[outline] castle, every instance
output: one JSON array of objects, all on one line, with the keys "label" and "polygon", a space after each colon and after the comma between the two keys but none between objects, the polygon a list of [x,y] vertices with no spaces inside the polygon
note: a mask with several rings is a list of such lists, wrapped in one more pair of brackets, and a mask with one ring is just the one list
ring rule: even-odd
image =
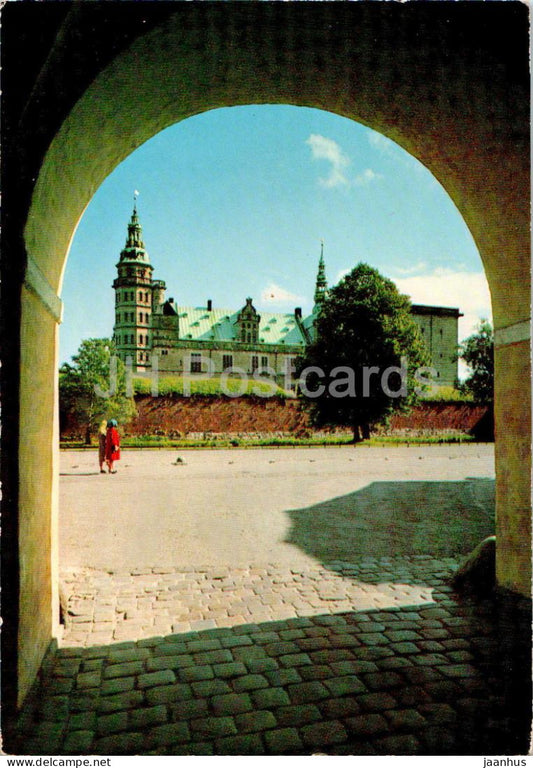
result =
[{"label": "castle", "polygon": [[[143,374],[156,368],[161,373],[184,375],[220,375],[231,368],[250,375],[264,372],[282,386],[286,386],[296,358],[302,354],[313,336],[316,313],[327,292],[327,286],[322,246],[316,281],[313,312],[305,318],[298,307],[291,313],[257,312],[250,297],[239,310],[215,308],[210,299],[201,308],[177,305],[173,298],[165,299],[166,283],[152,278],[153,268],[144,244],[135,203],[129,224],[126,243],[117,265],[118,276],[112,284],[115,291],[115,314],[114,339],[119,357],[124,361],[131,358],[133,371]],[[458,340],[458,309],[419,305],[412,305],[412,314],[429,349],[431,364],[436,370],[438,385],[454,385],[457,378],[457,362],[455,356]]]}]

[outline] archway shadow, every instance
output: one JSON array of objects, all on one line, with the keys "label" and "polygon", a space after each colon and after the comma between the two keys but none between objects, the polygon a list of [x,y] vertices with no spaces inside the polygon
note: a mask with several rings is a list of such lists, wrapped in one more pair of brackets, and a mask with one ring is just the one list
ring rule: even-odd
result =
[{"label": "archway shadow", "polygon": [[374,482],[357,491],[304,508],[286,511],[292,525],[285,542],[296,546],[331,570],[341,570],[344,563],[361,562],[363,566],[356,575],[359,580],[365,580],[364,562],[374,559],[401,558],[456,558],[467,554],[484,538],[494,534],[495,482],[489,478],[467,478],[463,481]]},{"label": "archway shadow", "polygon": [[11,754],[50,755],[312,755],[439,755],[526,754],[529,743],[529,692],[530,648],[524,641],[530,614],[520,605],[499,604],[495,596],[475,605],[442,594],[437,604],[409,605],[398,609],[353,611],[147,637],[137,641],[62,647],[48,662],[7,742]]}]

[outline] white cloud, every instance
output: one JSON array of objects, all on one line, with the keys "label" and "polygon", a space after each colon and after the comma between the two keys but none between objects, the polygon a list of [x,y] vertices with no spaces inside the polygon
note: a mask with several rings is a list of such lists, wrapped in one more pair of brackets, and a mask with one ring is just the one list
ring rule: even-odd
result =
[{"label": "white cloud", "polygon": [[279,286],[273,282],[265,287],[261,294],[261,301],[265,304],[273,304],[278,305],[287,303],[296,304],[302,304],[306,302],[305,298],[297,295]]},{"label": "white cloud", "polygon": [[418,272],[425,270],[427,266],[425,262],[420,261],[415,264],[409,267],[404,268],[400,267],[396,267],[394,268],[396,272],[403,276],[414,275]]},{"label": "white cloud", "polygon": [[368,140],[371,146],[375,148],[384,154],[396,154],[398,147],[394,142],[383,135],[375,131],[368,131]]},{"label": "white cloud", "polygon": [[370,146],[382,155],[393,159],[395,163],[401,164],[404,168],[408,168],[412,172],[421,175],[425,182],[432,187],[435,185],[439,187],[441,186],[439,182],[433,175],[426,166],[421,163],[416,157],[392,140],[377,132],[369,130],[367,135]]},{"label": "white cloud", "polygon": [[339,145],[333,140],[318,134],[311,134],[305,142],[311,147],[312,157],[315,160],[327,160],[331,165],[330,171],[328,177],[319,179],[320,184],[327,188],[331,188],[344,185],[345,186],[349,185],[349,181],[346,175],[346,170],[350,163],[349,157],[344,153]]},{"label": "white cloud", "polygon": [[365,169],[360,173],[352,178],[348,176],[347,170],[351,162],[350,158],[343,151],[339,144],[333,140],[318,134],[311,134],[305,142],[310,146],[313,160],[325,160],[331,164],[330,170],[328,176],[319,178],[320,185],[326,188],[332,188],[342,186],[349,187],[353,184],[360,186],[365,185],[382,178],[382,176],[370,168]]},{"label": "white cloud", "polygon": [[370,183],[383,177],[374,171],[372,169],[368,168],[354,178],[354,183],[358,185],[362,185]]},{"label": "white cloud", "polygon": [[484,272],[473,272],[452,270],[443,268],[438,268],[430,273],[393,279],[400,291],[408,295],[414,303],[451,307],[457,307],[464,316],[459,319],[459,342],[472,333],[482,317],[492,322],[491,304],[490,293]]}]

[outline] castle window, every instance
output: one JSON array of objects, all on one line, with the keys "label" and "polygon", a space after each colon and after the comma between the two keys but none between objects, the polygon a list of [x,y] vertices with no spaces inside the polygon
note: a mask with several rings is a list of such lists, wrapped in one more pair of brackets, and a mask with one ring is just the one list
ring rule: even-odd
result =
[{"label": "castle window", "polygon": [[246,339],[247,343],[251,343],[251,333],[248,332],[247,334],[247,338]]},{"label": "castle window", "polygon": [[201,353],[191,353],[191,360],[190,369],[191,373],[201,373]]},{"label": "castle window", "polygon": [[144,338],[142,334],[140,334],[139,337],[139,345],[143,345],[144,341]]},{"label": "castle window", "polygon": [[149,342],[149,338],[147,334],[145,337],[145,342],[148,347]]},{"label": "castle window", "polygon": [[141,311],[139,314],[139,322],[142,323],[143,319],[143,314]]},{"label": "castle window", "polygon": [[133,345],[134,343],[134,337],[133,333],[130,337],[130,344]]},{"label": "castle window", "polygon": [[233,356],[229,354],[224,354],[223,357],[223,364],[222,366],[224,371],[225,371],[233,367]]},{"label": "castle window", "polygon": [[268,357],[266,356],[262,356],[261,359],[261,366],[263,369],[268,367]]},{"label": "castle window", "polygon": [[147,291],[145,294],[145,302],[148,303],[149,303],[149,295]]},{"label": "castle window", "polygon": [[258,369],[259,365],[259,361],[258,356],[254,355],[253,357],[252,355],[252,372],[254,372]]}]

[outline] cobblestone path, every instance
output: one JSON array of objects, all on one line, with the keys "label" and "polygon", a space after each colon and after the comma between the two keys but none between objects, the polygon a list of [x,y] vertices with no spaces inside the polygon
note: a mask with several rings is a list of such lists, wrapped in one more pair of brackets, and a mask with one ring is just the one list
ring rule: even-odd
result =
[{"label": "cobblestone path", "polygon": [[365,558],[303,569],[270,566],[246,568],[140,569],[129,572],[69,571],[62,574],[65,629],[60,648],[48,664],[40,684],[18,722],[17,754],[309,755],[314,753],[367,755],[402,754],[526,754],[529,745],[530,651],[513,643],[513,629],[527,633],[528,612],[505,613],[495,598],[474,602],[459,598],[447,584],[456,564],[453,558],[416,557]]}]

